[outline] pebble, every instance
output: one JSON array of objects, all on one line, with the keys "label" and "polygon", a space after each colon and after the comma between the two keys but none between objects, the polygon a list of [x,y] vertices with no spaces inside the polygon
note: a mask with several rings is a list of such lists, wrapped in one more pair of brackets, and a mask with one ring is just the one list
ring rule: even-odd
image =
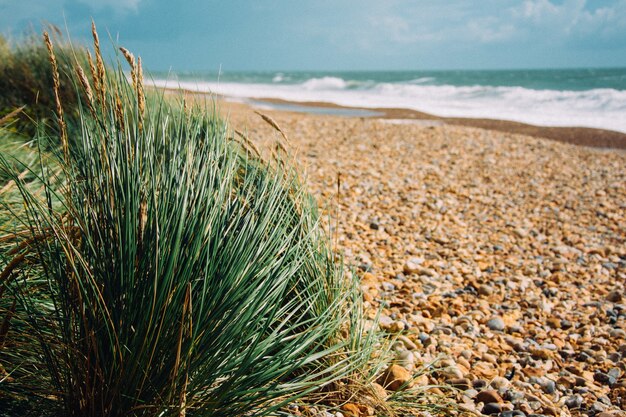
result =
[{"label": "pebble", "polygon": [[577,394],[576,394],[566,398],[564,402],[565,406],[570,409],[576,409],[580,408],[583,402],[583,399],[581,395]]},{"label": "pebble", "polygon": [[415,368],[415,358],[412,352],[407,350],[403,350],[405,351],[398,352],[396,356],[396,360],[397,364],[409,371],[413,371]]},{"label": "pebble", "polygon": [[417,273],[421,268],[422,263],[423,265],[424,259],[415,257],[406,261],[403,268],[403,272],[406,274],[410,274]]},{"label": "pebble", "polygon": [[499,414],[499,417],[526,417],[526,415],[523,411],[517,410],[508,410],[504,411]]},{"label": "pebble", "polygon": [[617,303],[621,302],[623,298],[622,291],[611,291],[607,296],[607,301],[614,303]]},{"label": "pebble", "polygon": [[497,391],[493,390],[486,390],[478,393],[474,399],[478,403],[502,403],[503,399]]},{"label": "pebble", "polygon": [[501,413],[503,410],[503,405],[499,403],[488,403],[484,405],[482,410],[481,411],[482,413],[486,415],[497,414]]},{"label": "pebble", "polygon": [[417,345],[405,335],[400,335],[399,337],[398,335],[398,340],[403,343],[407,350],[417,350]]},{"label": "pebble", "polygon": [[497,376],[495,377],[494,377],[490,384],[490,386],[494,388],[496,390],[505,389],[509,387],[510,385],[510,381],[503,377]]},{"label": "pebble", "polygon": [[495,331],[501,331],[505,329],[505,324],[502,318],[498,317],[492,317],[487,323],[488,328]]},{"label": "pebble", "polygon": [[544,378],[540,383],[540,385],[545,393],[550,394],[554,394],[556,391],[556,383],[552,380],[551,380]]},{"label": "pebble", "polygon": [[393,391],[398,391],[404,386],[410,387],[412,384],[410,383],[411,379],[411,373],[403,367],[394,364],[389,367],[382,375],[379,379],[378,383],[386,389]]},{"label": "pebble", "polygon": [[[472,388],[450,395],[460,402],[467,392],[493,389],[527,416],[561,412],[567,417],[591,416],[595,402],[608,407],[594,417],[624,408],[616,399],[624,396],[624,377],[611,374],[611,368],[622,368],[626,351],[626,287],[626,248],[618,243],[626,240],[626,189],[626,152],[574,146],[542,139],[445,124],[428,128],[412,123],[396,125],[374,119],[342,118],[272,112],[272,116],[289,136],[299,162],[307,168],[308,186],[322,207],[323,219],[332,218],[332,235],[349,268],[356,264],[359,276],[367,275],[364,297],[367,317],[372,321],[379,309],[389,318],[386,329],[422,364],[432,363],[441,355],[451,359]],[[231,104],[241,110],[230,113],[233,126],[249,124],[259,145],[274,146],[275,132],[241,104]],[[430,376],[430,383],[444,384],[451,375],[440,372]],[[337,179],[340,172],[341,184],[337,193]],[[610,398],[609,405],[599,398]]]}]

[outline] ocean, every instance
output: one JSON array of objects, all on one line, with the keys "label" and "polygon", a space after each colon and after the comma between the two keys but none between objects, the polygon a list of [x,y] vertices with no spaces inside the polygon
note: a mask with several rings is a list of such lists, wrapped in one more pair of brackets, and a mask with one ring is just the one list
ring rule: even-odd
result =
[{"label": "ocean", "polygon": [[258,98],[274,98],[297,102],[325,102],[361,108],[407,108],[446,117],[490,118],[515,121],[545,126],[573,126],[592,127],[626,132],[626,68],[602,69],[583,69],[423,71],[328,72],[286,71],[256,72],[197,72],[153,73],[156,85],[182,88],[225,95],[234,99],[246,101]]}]

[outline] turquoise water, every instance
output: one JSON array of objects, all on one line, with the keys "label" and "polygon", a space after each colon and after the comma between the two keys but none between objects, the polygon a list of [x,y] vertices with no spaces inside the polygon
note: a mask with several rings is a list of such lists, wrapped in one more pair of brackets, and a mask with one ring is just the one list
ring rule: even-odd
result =
[{"label": "turquoise water", "polygon": [[[300,84],[309,80],[332,77],[347,81],[347,88],[365,88],[380,83],[400,83],[439,86],[481,86],[504,87],[521,87],[529,89],[566,90],[577,91],[604,88],[619,90],[626,90],[626,68],[600,69],[582,69],[505,70],[435,71],[412,71],[372,72],[368,71],[346,72],[283,72],[279,71],[265,72],[231,72],[225,71],[220,74],[216,72],[178,72],[180,80],[197,80],[245,83]],[[157,73],[158,78],[167,74]]]},{"label": "turquoise water", "polygon": [[517,121],[540,125],[557,126],[583,126],[610,129],[626,132],[626,68],[602,69],[583,69],[454,71],[330,72],[283,71],[263,72],[180,72],[176,74],[155,73],[157,83],[216,93],[240,99],[275,98],[298,102],[312,101],[367,108],[407,108],[443,116],[492,118]]}]

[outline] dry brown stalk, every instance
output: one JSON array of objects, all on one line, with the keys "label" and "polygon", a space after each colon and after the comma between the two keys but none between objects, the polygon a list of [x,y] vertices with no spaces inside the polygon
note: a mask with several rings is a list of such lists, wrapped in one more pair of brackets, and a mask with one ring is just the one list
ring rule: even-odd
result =
[{"label": "dry brown stalk", "polygon": [[139,129],[141,130],[142,128],[144,112],[145,112],[145,98],[143,81],[142,64],[141,57],[138,57],[136,71],[137,84],[136,89],[138,102],[139,120]]},{"label": "dry brown stalk", "polygon": [[257,114],[267,123],[280,133],[287,143],[289,143],[289,141],[285,133],[284,132],[276,122],[270,117],[257,111],[254,112]]},{"label": "dry brown stalk", "polygon": [[136,90],[137,88],[137,80],[136,65],[134,55],[124,47],[119,47],[119,49],[129,64],[131,68],[131,75],[133,86]]},{"label": "dry brown stalk", "polygon": [[105,68],[101,53],[99,39],[94,21],[92,19],[92,34],[94,41],[94,48],[96,60],[96,66],[98,82],[93,84],[99,87],[98,95],[102,106],[105,107],[106,81],[105,82],[106,73]]},{"label": "dry brown stalk", "polygon": [[15,269],[24,261],[26,257],[25,254],[20,254],[13,258],[0,273],[0,283],[4,284],[5,280],[9,278],[9,277],[13,271]]},{"label": "dry brown stalk", "polygon": [[245,134],[240,131],[236,129],[235,128],[235,133],[242,139],[243,143],[243,145],[252,150],[256,155],[260,157],[261,156],[260,152],[256,146]]},{"label": "dry brown stalk", "polygon": [[100,81],[98,76],[97,73],[96,67],[95,67],[91,53],[87,50],[87,58],[92,80],[97,97],[99,97],[100,91]]},{"label": "dry brown stalk", "polygon": [[0,118],[0,126],[7,122],[19,114],[26,107],[25,105],[15,109],[9,113],[4,116]]},{"label": "dry brown stalk", "polygon": [[52,44],[48,33],[44,32],[43,36],[48,52],[50,62],[52,67],[53,81],[53,87],[54,91],[56,108],[61,135],[61,139],[65,161],[68,162],[69,158],[69,151],[67,133],[67,127],[64,118],[63,109],[61,104],[59,90],[60,92],[60,83],[58,67]]},{"label": "dry brown stalk", "polygon": [[76,64],[76,71],[80,82],[84,90],[87,97],[88,105],[90,111],[95,119],[96,115],[94,105],[94,98],[92,90],[87,78],[82,67],[78,64]]},{"label": "dry brown stalk", "polygon": [[[14,180],[9,180],[6,185],[0,189],[0,195],[12,189],[16,184]],[[27,176],[30,172],[29,170],[26,170],[19,174],[18,179],[21,180]]]},{"label": "dry brown stalk", "polygon": [[121,99],[118,93],[116,91],[115,98],[115,112],[116,118],[118,125],[119,130],[123,131],[124,129],[124,118],[123,107]]},{"label": "dry brown stalk", "polygon": [[279,149],[286,154],[288,154],[288,152],[286,148],[281,141],[276,141],[276,145],[277,149]]}]

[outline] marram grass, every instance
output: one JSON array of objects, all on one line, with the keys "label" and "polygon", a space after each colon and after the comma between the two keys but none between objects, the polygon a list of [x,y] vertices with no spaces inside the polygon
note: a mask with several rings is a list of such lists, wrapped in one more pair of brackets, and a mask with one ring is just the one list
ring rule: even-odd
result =
[{"label": "marram grass", "polygon": [[[336,407],[347,401],[366,402],[383,415],[404,414],[424,407],[408,390],[384,403],[368,385],[389,363],[389,345],[375,331],[365,331],[358,281],[344,273],[318,223],[317,208],[279,145],[271,161],[263,160],[252,142],[219,119],[214,110],[144,92],[141,61],[123,48],[122,54],[130,66],[130,83],[120,69],[105,68],[94,26],[94,55],[82,49],[77,55],[87,55],[87,63],[74,62],[71,71],[78,111],[76,127],[65,129],[64,97],[53,73],[53,106],[58,129],[40,129],[29,152],[0,153],[0,408],[9,415],[102,416],[253,416],[285,414],[284,407],[296,401],[317,402]],[[53,43],[46,37],[52,68],[55,60]]]}]

